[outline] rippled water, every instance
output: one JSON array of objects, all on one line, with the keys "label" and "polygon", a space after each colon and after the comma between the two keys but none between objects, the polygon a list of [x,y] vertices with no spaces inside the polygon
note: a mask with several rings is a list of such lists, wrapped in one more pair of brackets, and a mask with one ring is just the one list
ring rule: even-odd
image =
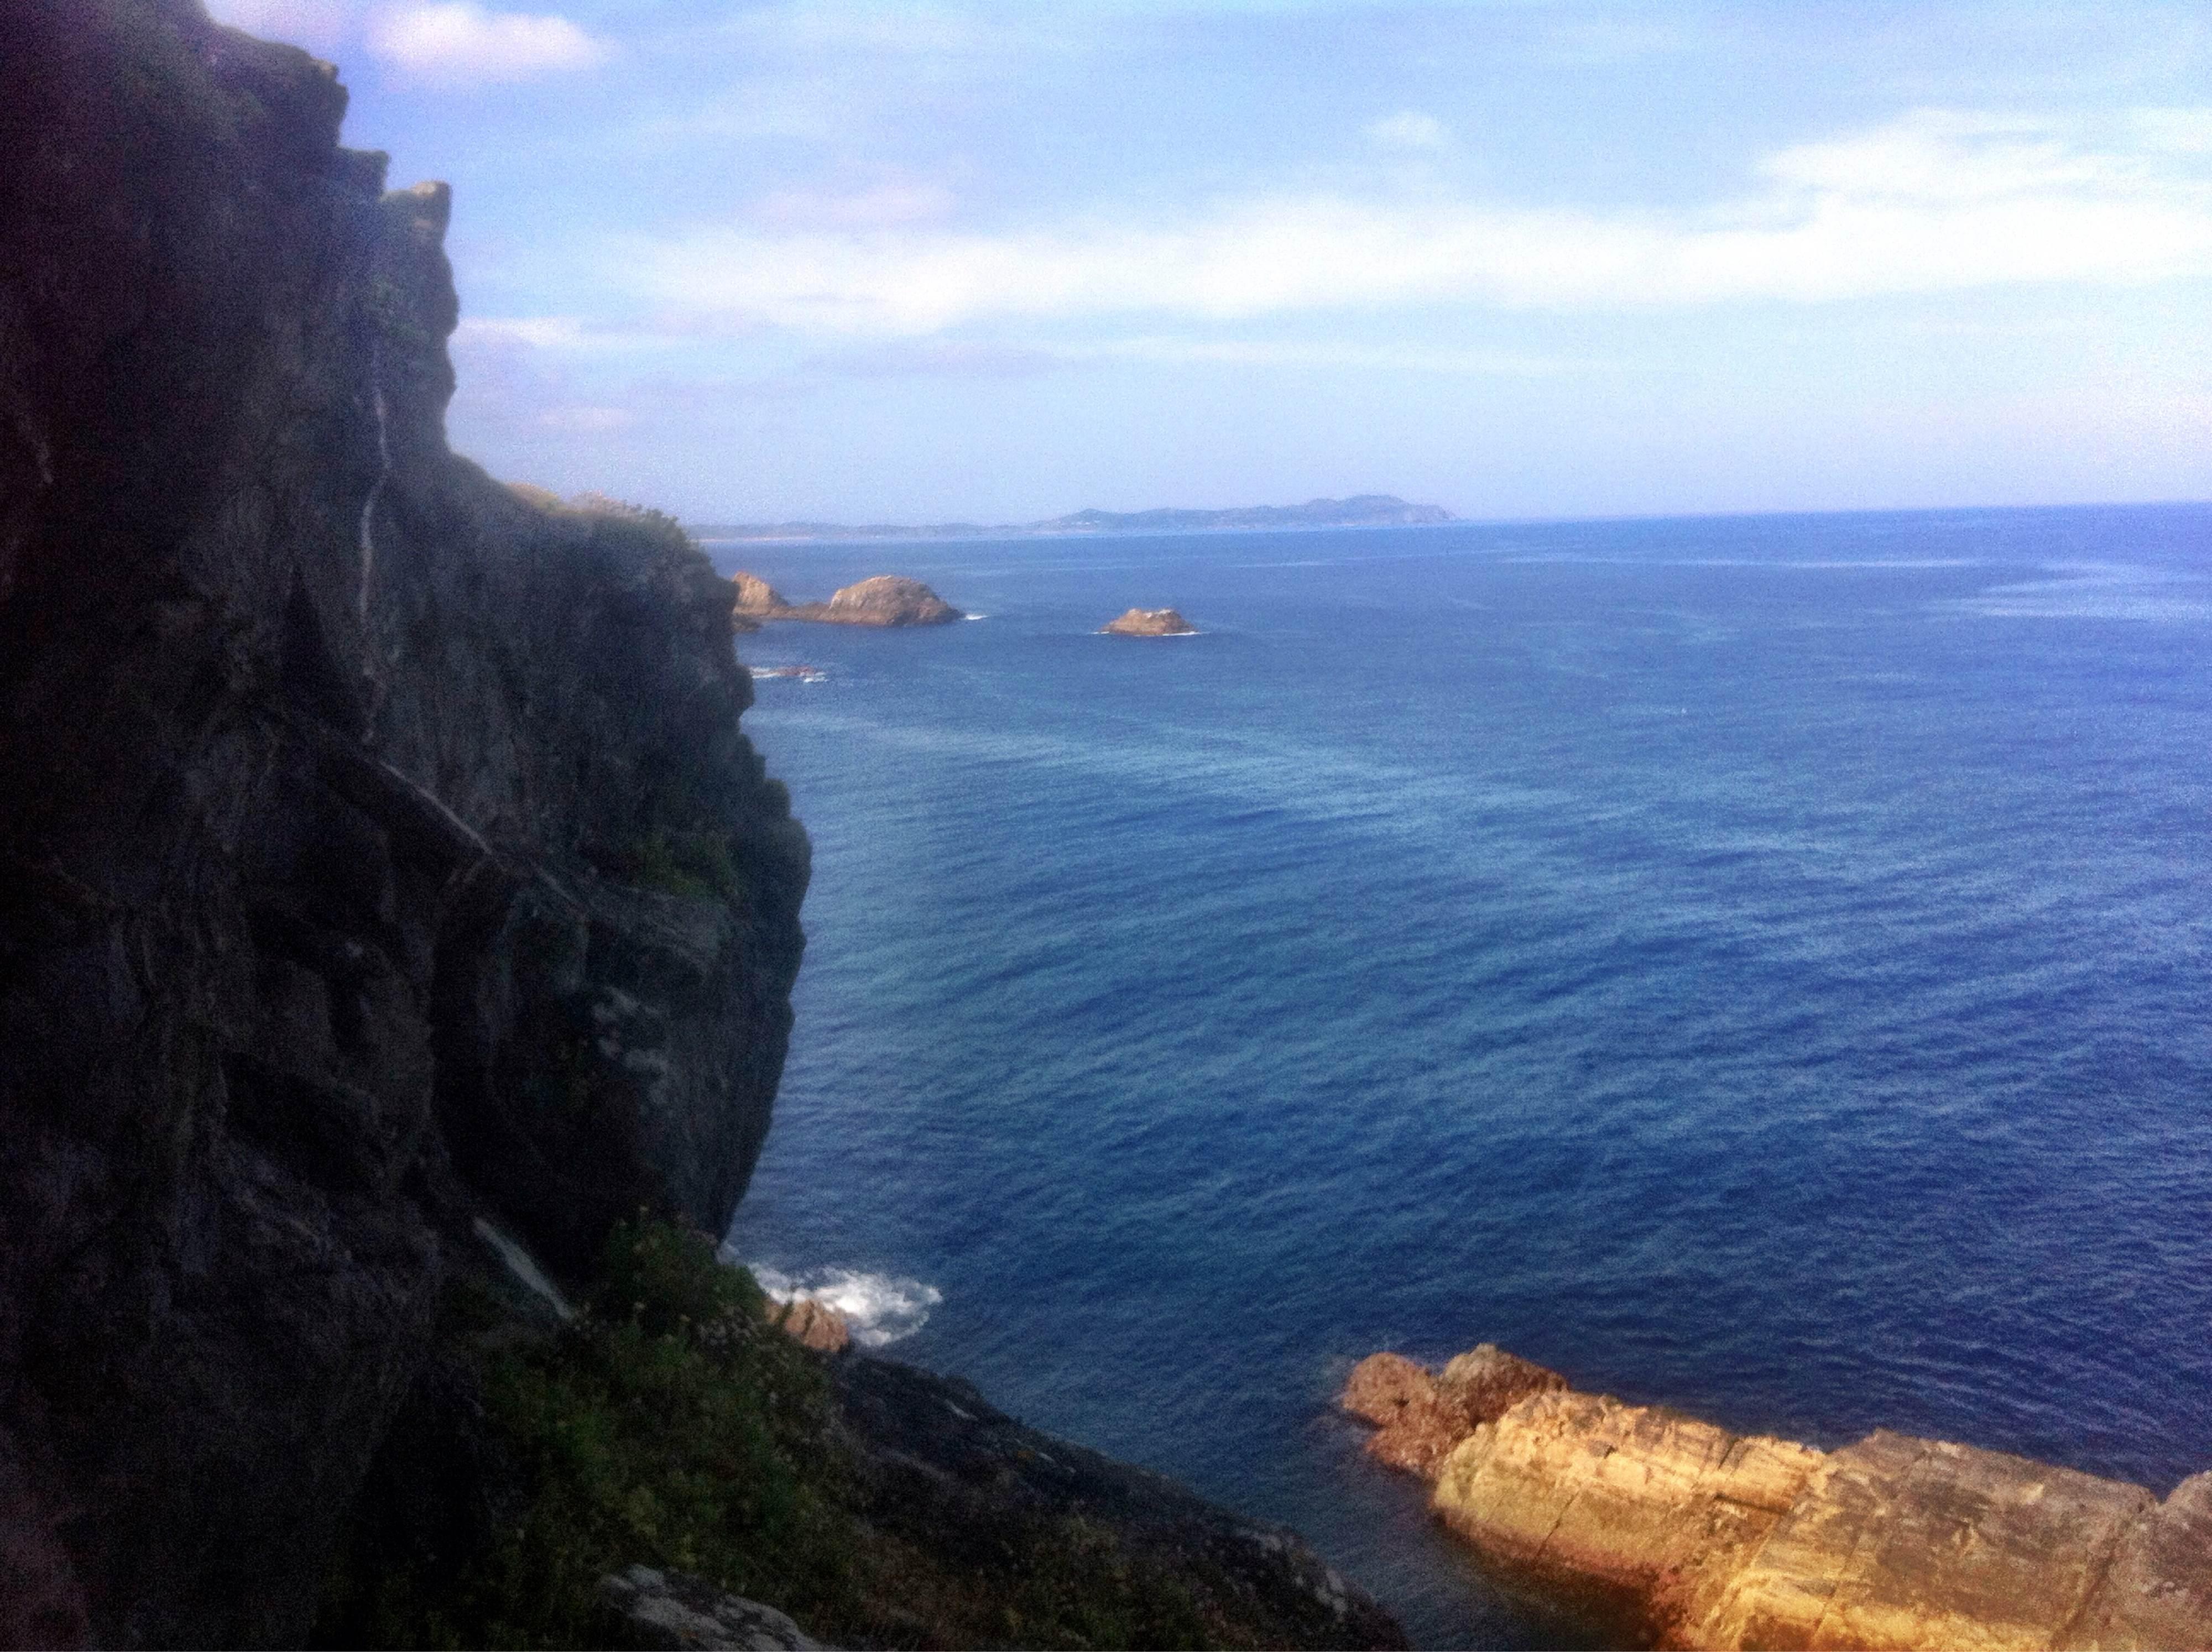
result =
[{"label": "rippled water", "polygon": [[[820,665],[827,681],[764,680],[749,724],[817,845],[796,1032],[775,1131],[732,1242],[789,1275],[830,1269],[908,1304],[895,1355],[972,1377],[1006,1410],[1304,1531],[1432,1644],[1516,1643],[1532,1632],[1421,1520],[1416,1488],[1368,1467],[1327,1400],[1352,1360],[1382,1346],[1433,1359],[1490,1339],[1599,1388],[1828,1444],[1886,1424],[2167,1486],[2212,1459],[2212,1023],[2205,1014],[2212,902],[2212,507],[2178,507],[1694,520],[1098,541],[714,548],[800,600],[876,571],[912,573],[984,620],[922,632],[778,627],[739,645],[750,662]],[[1206,635],[1152,641],[1090,635],[1124,607],[1173,604]]]}]

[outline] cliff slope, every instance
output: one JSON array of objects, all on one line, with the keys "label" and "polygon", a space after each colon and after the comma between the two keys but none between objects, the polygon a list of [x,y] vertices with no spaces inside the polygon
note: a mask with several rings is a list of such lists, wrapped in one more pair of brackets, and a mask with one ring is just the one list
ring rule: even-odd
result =
[{"label": "cliff slope", "polygon": [[391,1421],[417,1383],[441,1286],[489,1214],[560,1271],[580,1269],[617,1218],[648,1203],[720,1232],[750,1173],[785,1053],[807,846],[738,727],[750,686],[732,656],[728,587],[673,525],[647,513],[541,513],[447,450],[445,337],[455,321],[441,185],[386,194],[382,158],[337,146],[344,95],[325,65],[210,25],[192,0],[12,0],[0,22],[0,1642],[137,1644],[295,1643],[305,1632],[338,1527]]}]

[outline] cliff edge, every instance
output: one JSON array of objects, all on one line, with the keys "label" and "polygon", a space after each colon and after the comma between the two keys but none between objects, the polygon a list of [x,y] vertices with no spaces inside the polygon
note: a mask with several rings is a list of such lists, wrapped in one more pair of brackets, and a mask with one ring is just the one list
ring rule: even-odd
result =
[{"label": "cliff edge", "polygon": [[0,56],[0,1643],[295,1644],[304,1637],[340,1527],[389,1426],[421,1382],[443,1283],[481,1254],[471,1224],[491,1218],[563,1275],[583,1268],[617,1219],[648,1205],[719,1233],[751,1172],[784,1057],[809,856],[804,835],[738,727],[751,688],[732,653],[728,587],[672,523],[647,513],[536,510],[447,451],[443,428],[456,299],[444,255],[445,187],[384,191],[384,157],[338,146],[345,95],[326,64],[212,25],[192,0],[19,0]]}]

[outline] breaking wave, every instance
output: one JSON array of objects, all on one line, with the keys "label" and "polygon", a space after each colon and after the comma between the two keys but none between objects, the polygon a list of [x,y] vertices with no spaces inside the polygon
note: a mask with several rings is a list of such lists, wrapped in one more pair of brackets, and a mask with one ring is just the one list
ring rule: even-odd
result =
[{"label": "breaking wave", "polygon": [[943,1302],[940,1291],[920,1280],[836,1267],[817,1267],[793,1273],[757,1263],[746,1264],[766,1293],[779,1303],[809,1297],[836,1310],[845,1320],[855,1342],[867,1348],[879,1348],[913,1334],[926,1324],[931,1310]]}]

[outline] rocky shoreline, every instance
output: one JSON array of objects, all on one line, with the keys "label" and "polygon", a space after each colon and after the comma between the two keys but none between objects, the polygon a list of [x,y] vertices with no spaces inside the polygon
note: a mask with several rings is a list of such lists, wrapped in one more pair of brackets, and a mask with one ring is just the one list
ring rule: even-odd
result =
[{"label": "rocky shoreline", "polygon": [[1368,1446],[1376,1459],[1429,1481],[1431,1510],[1504,1581],[1568,1610],[1620,1644],[1686,1648],[2151,1649],[2212,1646],[2212,1471],[2186,1479],[2161,1502],[2143,1488],[1986,1449],[1880,1431],[1834,1452],[1763,1436],[1740,1436],[1678,1412],[1574,1391],[1564,1377],[1485,1344],[1434,1373],[1394,1353],[1376,1354],[1354,1369],[1340,1404],[1377,1428]]}]

